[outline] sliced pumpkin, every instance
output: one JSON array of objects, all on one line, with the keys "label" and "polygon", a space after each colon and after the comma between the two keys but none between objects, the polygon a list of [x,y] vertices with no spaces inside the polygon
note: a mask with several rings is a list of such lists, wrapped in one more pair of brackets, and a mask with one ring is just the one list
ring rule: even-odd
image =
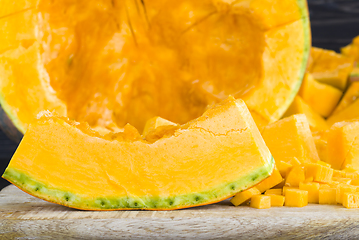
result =
[{"label": "sliced pumpkin", "polygon": [[319,158],[308,122],[304,114],[298,114],[280,120],[274,123],[269,124],[263,131],[262,134],[263,138],[277,162],[282,161],[288,163],[293,164],[293,160],[296,159],[301,163],[310,162],[319,160]]},{"label": "sliced pumpkin", "polygon": [[315,80],[319,81],[319,82],[327,84],[339,89],[339,90],[344,91],[347,85],[347,80],[353,68],[353,64],[354,60],[352,57],[348,57],[337,53],[331,50],[322,49],[313,47],[312,54],[314,55],[313,60],[309,69],[308,70],[313,76]]},{"label": "sliced pumpkin", "polygon": [[330,116],[327,120],[328,125],[331,126],[336,123],[339,122],[345,121],[349,121],[354,119],[359,118],[359,100],[357,99],[354,101],[345,108],[339,112]]},{"label": "sliced pumpkin", "polygon": [[310,73],[307,73],[304,78],[303,83],[300,89],[299,94],[306,103],[310,106],[323,117],[328,117],[332,113],[334,109],[337,105],[342,95],[342,91],[338,90],[338,89],[327,84],[316,81]]},{"label": "sliced pumpkin", "polygon": [[334,169],[344,169],[349,166],[353,168],[354,170],[359,171],[359,121],[342,121],[334,124],[331,128],[328,137],[328,163],[330,163]]},{"label": "sliced pumpkin", "polygon": [[153,0],[149,1],[133,0],[68,1],[64,0],[56,1],[34,0],[20,1],[0,0],[0,104],[19,131],[24,133],[28,125],[41,110],[54,110],[72,119],[87,122],[93,127],[111,128],[115,126],[122,128],[127,122],[142,131],[147,120],[157,116],[182,124],[201,115],[208,105],[216,104],[231,95],[237,98],[243,98],[255,117],[266,123],[279,119],[292,101],[298,90],[306,67],[310,46],[310,31],[306,0],[243,0],[237,1],[213,0],[195,1],[185,0],[173,1]]},{"label": "sliced pumpkin", "polygon": [[334,115],[338,113],[347,107],[355,101],[359,96],[359,82],[353,82],[348,88],[343,97],[333,112],[332,115]]},{"label": "sliced pumpkin", "polygon": [[306,103],[305,103],[301,97],[297,95],[292,103],[286,112],[283,116],[284,117],[288,117],[295,114],[305,114],[305,117],[306,116],[311,129],[314,131],[321,131],[329,129],[329,127],[327,123],[324,118],[315,111]]},{"label": "sliced pumpkin", "polygon": [[23,190],[42,199],[74,208],[93,210],[136,209],[175,209],[203,205],[223,200],[262,181],[272,173],[274,161],[259,132],[244,102],[232,98],[215,108],[207,110],[202,116],[180,127],[170,136],[166,136],[152,143],[148,142],[133,134],[132,127],[127,127],[127,131],[104,137],[89,129],[87,125],[71,122],[65,118],[55,117],[47,112],[29,127],[3,176]]}]

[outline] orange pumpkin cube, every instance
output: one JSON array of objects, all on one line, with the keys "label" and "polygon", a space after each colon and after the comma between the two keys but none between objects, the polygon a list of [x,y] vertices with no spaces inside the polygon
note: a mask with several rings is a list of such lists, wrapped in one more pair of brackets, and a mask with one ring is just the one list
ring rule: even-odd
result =
[{"label": "orange pumpkin cube", "polygon": [[336,195],[337,203],[338,203],[342,204],[343,202],[343,197],[345,193],[356,193],[357,191],[357,187],[355,186],[350,185],[346,184],[339,184],[337,188],[337,197]]},{"label": "orange pumpkin cube", "polygon": [[308,202],[311,203],[319,203],[319,194],[320,184],[315,182],[310,182],[306,183],[302,182],[299,185],[299,189],[308,191]]},{"label": "orange pumpkin cube", "polygon": [[237,193],[230,201],[234,206],[238,206],[251,198],[252,196],[260,194],[260,192],[255,186],[244,191]]},{"label": "orange pumpkin cube", "polygon": [[305,172],[306,178],[313,177],[313,181],[324,183],[328,183],[331,182],[333,174],[333,169],[316,163],[309,163],[305,165]]},{"label": "orange pumpkin cube", "polygon": [[290,171],[286,179],[285,185],[287,186],[294,187],[299,187],[299,183],[305,181],[305,176],[304,169],[300,166],[296,166]]},{"label": "orange pumpkin cube", "polygon": [[343,203],[342,203],[344,207],[349,208],[358,208],[359,206],[359,194],[357,193],[353,193],[347,192],[343,194],[343,200],[342,198]]},{"label": "orange pumpkin cube", "polygon": [[262,193],[271,188],[282,182],[283,179],[280,173],[277,168],[274,168],[272,174],[267,178],[255,186],[260,192],[261,193]]},{"label": "orange pumpkin cube", "polygon": [[267,196],[270,196],[271,200],[271,206],[274,207],[281,207],[283,206],[285,201],[285,197],[281,195],[280,195],[271,194]]},{"label": "orange pumpkin cube", "polygon": [[285,193],[285,206],[292,207],[303,207],[307,205],[308,203],[308,191],[296,189],[287,189]]},{"label": "orange pumpkin cube", "polygon": [[337,204],[336,195],[337,190],[334,188],[326,188],[324,189],[319,189],[319,204],[333,204],[333,205]]},{"label": "orange pumpkin cube", "polygon": [[266,195],[256,195],[251,198],[250,208],[251,207],[259,209],[263,209],[270,208],[271,206],[271,197]]}]

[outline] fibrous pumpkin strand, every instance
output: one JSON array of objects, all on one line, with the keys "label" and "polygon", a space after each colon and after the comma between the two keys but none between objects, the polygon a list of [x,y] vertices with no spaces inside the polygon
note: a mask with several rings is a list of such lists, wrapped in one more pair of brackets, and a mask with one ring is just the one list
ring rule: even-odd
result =
[{"label": "fibrous pumpkin strand", "polygon": [[0,20],[3,19],[19,14],[23,13],[27,11],[35,9],[35,7],[28,7],[30,8],[26,8],[22,10],[18,11],[8,14],[4,15],[5,16],[0,16]]},{"label": "fibrous pumpkin strand", "polygon": [[129,14],[127,5],[125,3],[125,7],[127,18],[129,29],[130,27],[131,34],[133,38],[135,45],[138,46],[137,38],[136,37],[133,27]]},{"label": "fibrous pumpkin strand", "polygon": [[141,3],[143,7],[146,21],[147,21],[149,28],[151,27],[150,21],[149,20],[147,11],[146,6],[144,0],[141,0]]},{"label": "fibrous pumpkin strand", "polygon": [[215,12],[212,12],[203,17],[196,21],[183,31],[182,31],[181,35],[185,34],[187,32],[196,26],[203,22],[216,13],[217,13],[217,11],[213,11]]}]

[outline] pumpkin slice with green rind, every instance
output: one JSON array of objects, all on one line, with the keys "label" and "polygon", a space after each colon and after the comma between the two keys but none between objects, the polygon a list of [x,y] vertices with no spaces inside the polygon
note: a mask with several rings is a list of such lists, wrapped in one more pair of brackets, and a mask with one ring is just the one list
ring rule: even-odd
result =
[{"label": "pumpkin slice with green rind", "polygon": [[84,125],[45,113],[29,127],[3,176],[23,190],[42,199],[74,208],[91,210],[146,209],[160,210],[184,208],[218,202],[257,184],[269,176],[273,169],[274,161],[244,102],[230,98],[217,107],[208,110],[200,117],[179,127],[172,135],[163,137],[153,142],[148,142],[137,136],[132,126],[127,125],[128,132],[114,134],[112,138],[107,135],[103,137]]},{"label": "pumpkin slice with green rind", "polygon": [[[306,0],[242,0],[238,1],[210,0],[197,1],[185,0],[174,1],[166,0],[134,0],[66,1],[24,0],[18,1],[0,0],[0,104],[6,114],[21,133],[25,132],[29,124],[41,110],[55,110],[71,119],[88,122],[94,128],[100,127],[112,130],[130,123],[142,132],[146,120],[157,116],[182,124],[200,116],[208,106],[219,103],[230,95],[244,99],[255,120],[263,126],[280,118],[292,101],[298,90],[306,68],[310,47],[310,31]],[[0,125],[9,128],[9,124],[0,121]],[[19,68],[24,74],[17,73]]]}]

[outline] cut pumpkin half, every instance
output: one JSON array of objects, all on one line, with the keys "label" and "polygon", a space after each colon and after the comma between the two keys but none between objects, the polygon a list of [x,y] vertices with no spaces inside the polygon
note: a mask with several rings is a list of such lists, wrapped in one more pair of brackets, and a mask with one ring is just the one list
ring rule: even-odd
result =
[{"label": "cut pumpkin half", "polygon": [[230,98],[217,107],[208,110],[200,117],[179,127],[172,135],[166,135],[153,142],[147,142],[135,134],[131,126],[127,125],[124,132],[103,137],[90,129],[86,125],[68,121],[66,118],[54,117],[50,113],[46,113],[29,127],[3,176],[23,190],[37,197],[56,203],[75,208],[91,210],[140,209],[165,210],[192,207],[220,201],[257,184],[269,176],[273,169],[274,161],[244,102]]},{"label": "cut pumpkin half", "polygon": [[[142,131],[147,120],[157,116],[182,124],[201,115],[208,105],[216,104],[231,95],[244,100],[258,123],[265,124],[279,119],[291,103],[299,88],[305,71],[310,47],[310,31],[306,0],[229,0],[176,1],[166,0],[132,0],[68,1],[22,0],[18,1],[0,0],[0,103],[6,115],[21,133],[25,132],[29,124],[41,110],[55,110],[61,115],[80,121],[88,122],[91,127],[100,127],[114,131],[128,123]],[[9,129],[9,124],[2,121],[2,125]]]}]

